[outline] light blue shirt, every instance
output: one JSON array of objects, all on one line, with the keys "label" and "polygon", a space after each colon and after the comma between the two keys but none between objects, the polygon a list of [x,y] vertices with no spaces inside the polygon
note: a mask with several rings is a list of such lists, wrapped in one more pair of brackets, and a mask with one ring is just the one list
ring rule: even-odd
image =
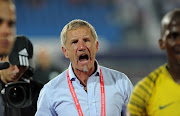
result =
[{"label": "light blue shirt", "polygon": [[[65,71],[46,84],[41,91],[38,100],[37,111],[35,116],[79,116],[77,109],[70,91],[67,79],[67,70],[65,70]],[[120,72],[107,68],[100,66],[103,76],[105,91],[105,110],[106,116],[121,116],[121,115],[126,113],[126,106],[129,100],[129,98],[133,88],[132,84],[126,75]],[[70,64],[69,67],[69,71],[70,79],[74,88],[77,97],[81,107],[84,116],[101,116],[101,95],[99,69],[99,64],[95,73],[89,77],[88,81],[87,82],[87,93],[84,89],[83,85],[80,84],[80,82],[75,75]]]}]

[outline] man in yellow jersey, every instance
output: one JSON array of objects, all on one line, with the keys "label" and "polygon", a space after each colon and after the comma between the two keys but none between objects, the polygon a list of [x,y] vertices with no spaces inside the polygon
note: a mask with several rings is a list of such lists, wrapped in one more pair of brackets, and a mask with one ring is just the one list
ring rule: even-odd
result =
[{"label": "man in yellow jersey", "polygon": [[131,96],[130,101],[128,105],[128,110],[127,114],[131,116],[139,115],[158,116],[180,116],[180,9],[175,9],[175,10],[168,12],[163,18],[161,24],[161,37],[159,41],[159,45],[161,50],[165,50],[167,55],[168,61],[167,63],[161,66],[152,72],[138,83],[135,87]]}]

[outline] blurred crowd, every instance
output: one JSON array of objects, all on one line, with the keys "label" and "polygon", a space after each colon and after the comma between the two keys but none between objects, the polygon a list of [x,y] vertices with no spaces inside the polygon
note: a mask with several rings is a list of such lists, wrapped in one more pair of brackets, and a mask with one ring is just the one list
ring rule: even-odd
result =
[{"label": "blurred crowd", "polygon": [[[32,41],[35,46],[35,54],[42,50],[37,50],[42,46],[46,45],[45,47],[51,49],[46,49],[50,57],[50,61],[54,70],[63,70],[67,65],[66,63],[67,61],[62,54],[59,47],[60,42],[59,35],[60,29],[63,25],[65,23],[73,18],[83,18],[93,23],[99,35],[99,40],[103,40],[101,43],[98,54],[99,57],[109,56],[106,58],[102,58],[105,60],[99,60],[105,65],[110,66],[115,69],[119,70],[123,70],[124,72],[128,72],[128,66],[122,69],[117,66],[123,64],[117,60],[116,61],[117,57],[127,64],[130,64],[135,67],[139,67],[140,69],[144,69],[144,62],[149,62],[149,69],[143,70],[140,72],[136,71],[129,73],[130,76],[143,77],[146,73],[150,71],[159,64],[164,61],[161,54],[162,52],[159,50],[157,42],[160,37],[160,20],[164,14],[168,11],[180,6],[180,2],[177,0],[154,0],[150,1],[132,0],[60,0],[54,0],[54,3],[50,0],[14,0],[17,6],[17,15],[19,22],[17,20],[17,33],[27,35]],[[152,58],[146,57],[145,53],[150,54]],[[40,70],[39,66],[38,62],[36,62],[36,66],[38,70]],[[38,61],[39,57],[35,55],[35,62]],[[35,74],[36,78],[39,78],[39,74]],[[134,62],[127,60],[128,59],[134,59]],[[111,47],[116,48],[111,52]],[[114,63],[108,60],[114,59]],[[137,58],[138,54],[142,58]],[[33,14],[36,18],[31,17]],[[143,62],[139,63],[139,59]],[[62,64],[61,60],[65,61]],[[126,49],[127,52],[122,51]],[[134,83],[137,82],[136,78]],[[18,24],[23,22],[24,24]],[[152,52],[156,54],[154,56]],[[152,60],[154,59],[160,59],[158,60]],[[33,21],[34,25],[31,24]]]}]

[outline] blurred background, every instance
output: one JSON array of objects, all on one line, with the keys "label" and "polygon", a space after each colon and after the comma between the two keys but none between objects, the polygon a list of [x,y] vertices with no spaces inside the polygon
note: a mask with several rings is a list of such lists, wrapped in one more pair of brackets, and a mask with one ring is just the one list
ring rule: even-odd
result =
[{"label": "blurred background", "polygon": [[158,40],[160,37],[160,21],[162,17],[166,12],[175,8],[180,7],[180,1],[178,0],[106,0],[14,0],[16,5],[17,19],[17,35],[24,35],[28,37],[33,43],[34,47],[34,60],[33,65],[36,69],[34,78],[39,79],[48,76],[46,80],[41,79],[45,83],[52,78],[67,68],[69,64],[69,60],[65,58],[61,50],[60,33],[64,25],[70,21],[74,19],[82,19],[87,21],[93,25],[98,35],[100,46],[98,53],[96,57],[100,65],[101,65],[120,71],[126,74],[130,79],[134,85],[142,78],[148,74],[160,65],[165,63],[167,61],[166,56],[164,51],[160,51],[158,44]]}]

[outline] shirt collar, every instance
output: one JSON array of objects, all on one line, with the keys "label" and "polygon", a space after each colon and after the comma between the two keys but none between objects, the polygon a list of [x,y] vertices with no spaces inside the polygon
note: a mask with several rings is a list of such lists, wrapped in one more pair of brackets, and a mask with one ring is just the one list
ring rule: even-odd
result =
[{"label": "shirt collar", "polygon": [[70,80],[74,81],[76,78],[76,77],[72,69],[72,64],[70,62],[69,66],[68,70],[69,68],[69,72]]},{"label": "shirt collar", "polygon": [[[68,69],[69,69],[69,73],[70,79],[71,81],[75,81],[76,77],[77,78],[74,73],[72,68],[72,64],[70,62]],[[100,72],[99,67],[100,67],[97,61],[98,60],[95,60],[96,70],[91,76],[99,76]]]}]

